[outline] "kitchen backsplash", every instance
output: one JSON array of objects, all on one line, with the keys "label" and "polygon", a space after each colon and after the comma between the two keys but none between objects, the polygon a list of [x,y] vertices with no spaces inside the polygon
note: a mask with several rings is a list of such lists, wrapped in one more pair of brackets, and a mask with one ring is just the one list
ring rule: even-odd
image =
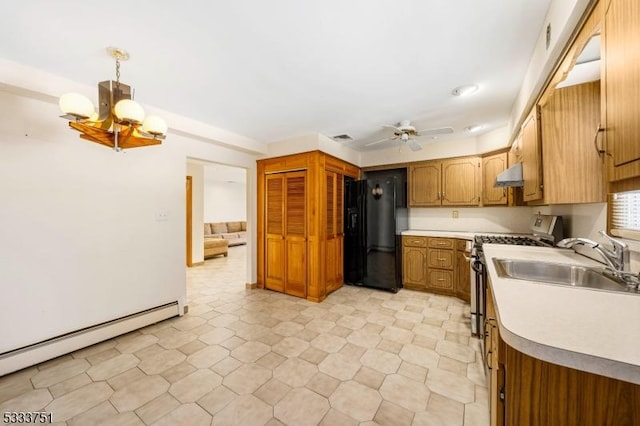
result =
[{"label": "kitchen backsplash", "polygon": [[[454,207],[450,208],[409,208],[409,228],[416,230],[436,230],[513,233],[529,233],[529,222],[531,215],[534,210],[530,207],[506,207],[462,208]],[[459,217],[454,218],[455,211]]]}]

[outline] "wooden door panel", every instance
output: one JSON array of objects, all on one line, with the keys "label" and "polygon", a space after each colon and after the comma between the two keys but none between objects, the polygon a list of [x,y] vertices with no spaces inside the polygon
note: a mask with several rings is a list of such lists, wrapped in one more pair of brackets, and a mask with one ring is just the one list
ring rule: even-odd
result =
[{"label": "wooden door panel", "polygon": [[284,250],[285,246],[282,237],[273,238],[268,236],[266,243],[266,288],[280,292],[284,291],[284,259],[285,255]]},{"label": "wooden door panel", "polygon": [[483,176],[483,190],[482,195],[483,205],[506,205],[508,201],[507,192],[506,188],[494,187],[496,176],[507,168],[507,154],[506,152],[483,158],[482,170]]},{"label": "wooden door panel", "polygon": [[409,178],[410,198],[409,203],[410,207],[414,207],[440,205],[441,179],[441,170],[439,162],[433,162],[409,167]]},{"label": "wooden door panel", "polygon": [[522,153],[523,163],[522,161],[524,186],[523,191],[523,197],[524,201],[532,201],[541,199],[543,195],[542,182],[542,163],[539,118],[539,110],[537,105],[525,122],[522,127]]},{"label": "wooden door panel", "polygon": [[408,247],[404,247],[403,252],[403,271],[404,283],[410,285],[419,286],[423,288],[426,287],[426,248]]},{"label": "wooden door panel", "polygon": [[287,237],[286,244],[286,277],[284,293],[300,297],[306,297],[306,278],[307,274],[306,267],[306,242],[303,238],[295,237]]},{"label": "wooden door panel", "polygon": [[479,205],[479,158],[462,159],[445,161],[442,164],[442,205]]}]

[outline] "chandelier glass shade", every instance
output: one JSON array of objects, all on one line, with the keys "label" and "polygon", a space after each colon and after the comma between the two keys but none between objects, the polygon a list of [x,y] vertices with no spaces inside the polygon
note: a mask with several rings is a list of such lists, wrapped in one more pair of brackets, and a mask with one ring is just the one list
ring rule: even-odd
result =
[{"label": "chandelier glass shade", "polygon": [[130,57],[126,51],[116,48],[106,48],[109,53],[116,61],[116,81],[103,81],[98,84],[99,106],[97,111],[91,101],[86,96],[76,93],[70,93],[62,95],[59,100],[59,106],[63,113],[62,117],[69,120],[69,126],[81,133],[80,138],[111,147],[118,152],[124,149],[160,144],[165,137],[168,129],[166,122],[160,117],[153,115],[146,116],[143,108],[132,99],[132,91],[130,86],[120,82],[120,60],[126,60]]}]

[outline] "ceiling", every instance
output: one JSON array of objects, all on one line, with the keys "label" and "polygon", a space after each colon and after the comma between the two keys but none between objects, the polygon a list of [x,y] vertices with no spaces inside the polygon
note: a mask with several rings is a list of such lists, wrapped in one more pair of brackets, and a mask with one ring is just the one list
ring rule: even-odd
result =
[{"label": "ceiling", "polygon": [[[195,0],[180,2],[173,0],[110,1],[97,6],[94,2],[32,0],[1,2],[0,57],[40,69],[88,85],[115,78],[115,65],[104,49],[109,45],[126,49],[132,58],[121,65],[121,80],[135,88],[138,101],[267,143],[317,132],[329,136],[347,133],[355,139],[345,143],[358,151],[391,147],[392,142],[366,147],[367,143],[392,135],[392,131],[381,126],[409,119],[418,130],[446,126],[454,127],[454,134],[438,137],[459,139],[470,135],[463,129],[474,124],[485,125],[480,134],[507,124],[551,0],[413,0],[271,0]],[[451,96],[452,89],[463,84],[477,84],[481,88],[474,96],[463,98]],[[425,136],[419,142],[432,140]]]}]

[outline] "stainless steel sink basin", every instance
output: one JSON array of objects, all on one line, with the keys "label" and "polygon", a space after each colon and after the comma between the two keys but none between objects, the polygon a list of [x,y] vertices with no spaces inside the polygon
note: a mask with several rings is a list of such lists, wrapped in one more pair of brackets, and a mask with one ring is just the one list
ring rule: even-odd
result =
[{"label": "stainless steel sink basin", "polygon": [[614,277],[607,275],[604,268],[594,268],[575,265],[546,262],[508,259],[492,259],[499,277],[540,282],[599,290],[639,294],[633,287]]}]

